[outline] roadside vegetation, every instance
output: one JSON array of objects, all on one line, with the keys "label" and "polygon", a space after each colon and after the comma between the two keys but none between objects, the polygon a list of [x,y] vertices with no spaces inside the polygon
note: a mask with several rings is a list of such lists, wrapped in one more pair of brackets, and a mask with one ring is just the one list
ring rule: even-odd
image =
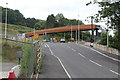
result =
[{"label": "roadside vegetation", "polygon": [[5,62],[9,63],[13,63],[18,64],[18,59],[16,55],[17,50],[18,51],[22,51],[23,53],[20,63],[21,67],[21,73],[20,73],[22,77],[27,77],[29,70],[30,72],[29,67],[33,65],[30,64],[33,62],[30,62],[30,57],[33,49],[32,44],[27,44],[16,42],[6,40],[2,40],[2,58],[0,60],[2,63],[7,63]]},{"label": "roadside vegetation", "polygon": [[21,61],[21,77],[27,77],[28,73],[29,70],[30,72],[29,67],[31,66],[30,63],[30,55],[32,52],[32,45],[30,44],[24,44],[23,48],[22,46],[23,53],[24,53],[22,58]]},{"label": "roadside vegetation", "polygon": [[[37,30],[46,29],[59,27],[66,26],[77,25],[79,20],[79,24],[81,25],[85,24],[80,20],[74,19],[69,19],[65,17],[64,16],[62,13],[58,13],[57,15],[52,14],[48,15],[47,19],[45,20],[38,19],[32,18],[25,18],[23,14],[18,10],[14,10],[9,8],[7,9],[8,11],[8,24],[12,24],[17,25],[26,26],[30,28],[35,28]],[[3,14],[2,19],[2,23],[5,23],[5,14],[6,8],[5,8],[1,6],[0,6],[2,9],[2,16]]]},{"label": "roadside vegetation", "polygon": [[[114,36],[109,35],[108,38],[109,36],[109,47],[115,48],[119,47],[115,45],[117,45],[115,41],[116,41],[116,37]],[[97,43],[104,45],[107,45],[107,33],[102,33],[100,39],[101,40]],[[118,45],[119,45],[119,44],[118,43]]]},{"label": "roadside vegetation", "polygon": [[2,40],[2,62],[6,62],[17,63],[18,59],[17,61],[16,53],[17,51],[22,50],[22,44],[10,41]]},{"label": "roadside vegetation", "polygon": [[[93,2],[95,3],[90,2],[85,5],[96,4],[97,4],[101,7],[101,11],[100,9],[96,15],[94,15],[94,18],[97,23],[98,22],[102,22],[106,20],[107,19],[108,19],[107,22],[108,26],[107,30],[110,30],[111,29],[115,31],[114,36],[115,37],[111,37],[109,38],[113,41],[109,41],[112,43],[108,46],[113,47],[119,50],[120,52],[120,23],[119,25],[120,19],[120,1],[117,1],[112,3],[110,2]],[[102,39],[101,41],[103,41],[99,43],[101,43],[105,41],[107,40],[105,38],[104,41],[103,40],[104,37],[102,36],[101,35]],[[104,44],[106,44],[105,42]]]},{"label": "roadside vegetation", "polygon": [[[11,24],[7,24],[8,32],[8,34],[14,35],[20,33],[32,32],[33,30],[33,29],[28,27],[17,25]],[[6,24],[2,23],[0,23],[0,26],[2,24],[2,32],[4,35],[4,31],[5,25]]]},{"label": "roadside vegetation", "polygon": [[[71,32],[65,32],[65,35],[63,31],[63,34],[62,32],[60,33],[48,34],[46,35],[50,38],[57,38],[57,41],[60,41],[60,39],[64,39],[65,37],[66,42],[72,42],[76,41],[76,34],[75,36],[76,32],[74,30],[72,33],[73,38],[72,36],[73,39],[74,37],[74,40],[71,40],[71,36]],[[80,32],[80,40],[85,41],[90,41],[91,37],[90,32],[88,31],[83,31],[85,32]]]}]

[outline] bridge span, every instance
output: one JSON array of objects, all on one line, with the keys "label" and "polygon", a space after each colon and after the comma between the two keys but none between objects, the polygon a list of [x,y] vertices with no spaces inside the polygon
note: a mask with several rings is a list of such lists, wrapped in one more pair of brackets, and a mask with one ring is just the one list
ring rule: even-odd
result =
[{"label": "bridge span", "polygon": [[65,32],[74,31],[78,30],[82,31],[91,30],[98,30],[99,28],[99,26],[97,25],[76,25],[72,26],[68,26],[64,27],[53,28],[40,30],[33,32],[28,32],[27,31],[26,36],[33,36],[35,32],[36,33],[38,34],[41,35],[45,33],[52,33]]}]

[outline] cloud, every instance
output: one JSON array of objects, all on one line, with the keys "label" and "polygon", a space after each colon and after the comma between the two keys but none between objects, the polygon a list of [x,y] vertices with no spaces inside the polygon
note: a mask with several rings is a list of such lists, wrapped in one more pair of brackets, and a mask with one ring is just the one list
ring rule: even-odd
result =
[{"label": "cloud", "polygon": [[21,14],[22,12],[23,14],[26,18],[29,17],[34,17],[38,19],[44,19],[44,20],[46,19],[48,15],[52,14],[63,13],[65,17],[72,19],[76,18],[77,20],[78,18],[78,14],[79,14],[81,19],[83,20],[84,19],[88,16],[95,15],[93,14],[97,13],[97,10],[100,9],[96,6],[98,5],[94,5],[86,6],[86,2],[87,3],[91,0],[1,0],[2,2],[2,4],[0,4],[1,5],[5,7],[6,5],[5,6],[6,1],[8,3],[8,7],[12,9],[16,9],[20,10]]}]

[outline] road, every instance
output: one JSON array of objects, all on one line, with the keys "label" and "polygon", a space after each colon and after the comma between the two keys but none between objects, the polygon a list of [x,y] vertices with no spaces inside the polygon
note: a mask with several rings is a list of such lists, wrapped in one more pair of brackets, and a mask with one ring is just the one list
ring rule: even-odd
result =
[{"label": "road", "polygon": [[9,72],[11,69],[12,68],[17,64],[11,63],[0,63],[0,68],[1,66],[0,71],[0,79],[3,78],[8,78]]},{"label": "road", "polygon": [[[119,62],[113,60],[105,56],[101,55],[102,53],[101,54],[97,51],[95,50],[80,44],[72,43],[45,43],[43,48],[47,53],[48,54],[49,54],[58,60],[58,61],[63,69],[67,76],[68,77],[64,76],[67,78],[67,77],[70,78],[118,78],[120,76],[119,71],[120,73],[118,66],[119,68]],[[54,73],[56,73],[55,71]]]}]

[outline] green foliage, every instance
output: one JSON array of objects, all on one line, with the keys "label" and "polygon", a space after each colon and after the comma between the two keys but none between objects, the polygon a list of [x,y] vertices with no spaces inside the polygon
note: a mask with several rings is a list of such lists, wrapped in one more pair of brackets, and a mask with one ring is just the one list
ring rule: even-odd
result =
[{"label": "green foliage", "polygon": [[[23,50],[21,49],[22,45],[22,44],[10,41],[2,40],[2,62],[10,62],[17,63],[16,52],[20,50]],[[1,44],[0,43],[0,45],[1,45]]]},{"label": "green foliage", "polygon": [[23,48],[22,47],[23,51],[23,56],[21,60],[21,75],[25,75],[23,76],[27,75],[26,76],[28,75],[28,71],[30,60],[30,54],[32,51],[32,45],[28,44],[25,44]]},{"label": "green foliage", "polygon": [[42,20],[40,20],[40,21],[36,23],[34,27],[36,27],[34,28],[38,30],[45,29],[46,25],[46,21]]},{"label": "green foliage", "polygon": [[[19,33],[22,33],[29,32],[33,31],[33,29],[28,27],[17,25],[10,24],[6,25],[8,26],[8,34],[15,34],[15,35]],[[3,23],[1,23],[0,24],[2,24],[2,28],[4,32],[5,24]]]},{"label": "green foliage", "polygon": [[40,42],[41,43],[44,39],[41,35],[38,39]]},{"label": "green foliage", "polygon": [[[49,34],[46,35],[50,38],[57,38],[57,39],[59,42],[61,38],[64,38],[64,32],[59,33]],[[91,36],[90,37],[90,33],[86,31],[87,32],[80,32],[80,39],[85,41],[89,41]],[[65,32],[65,40],[67,41],[71,41],[71,32]],[[74,32],[73,30],[72,35],[75,40],[76,36],[75,34],[76,34],[75,30]]]},{"label": "green foliage", "polygon": [[2,45],[5,46],[18,47],[22,47],[22,44],[20,43],[10,41],[2,40]]},{"label": "green foliage", "polygon": [[[7,15],[8,21],[7,22],[8,24],[12,24],[26,26],[32,28],[34,28],[38,30],[45,29],[54,28],[64,26],[73,25],[77,25],[78,24],[78,20],[74,19],[69,19],[65,18],[63,14],[62,13],[58,13],[55,17],[54,14],[48,15],[46,22],[45,20],[40,20],[33,18],[25,18],[22,13],[19,12],[19,10],[15,10],[8,8],[7,9]],[[3,8],[2,6],[2,23],[5,23],[6,14],[5,16],[6,12],[6,8]],[[81,21],[79,21],[79,23],[80,25],[85,24]],[[20,31],[18,31],[22,33],[26,31],[22,30]]]},{"label": "green foliage", "polygon": [[69,19],[65,18],[63,14],[62,13],[58,13],[55,17],[57,22],[58,22],[58,26],[67,26],[69,23]]},{"label": "green foliage", "polygon": [[107,45],[107,34],[106,33],[102,33],[100,37],[100,41],[99,44],[106,45]]},{"label": "green foliage", "polygon": [[[109,39],[109,47],[116,48],[120,45],[118,43],[120,42],[116,42],[117,40],[118,39],[114,36],[113,38],[110,34]],[[106,33],[102,33],[100,39],[99,44],[106,45],[107,45],[107,34]]]},{"label": "green foliage", "polygon": [[[120,23],[119,25],[120,19],[120,1],[119,1],[112,3],[104,2],[100,2],[96,3],[101,7],[101,10],[97,12],[99,13],[94,16],[96,16],[96,20],[97,22],[102,21],[106,18],[109,18],[108,24],[109,23],[111,28],[114,29],[116,29],[115,35],[114,40],[113,38],[114,44],[111,46],[113,46],[117,49],[120,50],[120,35],[119,37],[120,33]],[[92,3],[88,3],[88,5],[90,4]]]},{"label": "green foliage", "polygon": [[79,23],[79,25],[84,25],[84,23],[82,21],[74,19],[69,19],[65,18],[63,14],[61,13],[59,13],[55,16],[52,14],[47,17],[46,24],[46,29],[51,28],[59,27],[66,26],[74,25],[78,25],[78,21]]},{"label": "green foliage", "polygon": [[108,2],[104,3],[103,2],[98,4],[102,7],[103,7],[101,11],[99,11],[100,17],[103,18],[110,17],[110,19],[111,23],[110,21],[111,26],[115,27],[116,31],[115,35],[114,39],[115,37],[114,42],[114,43],[115,44],[111,45],[119,50],[120,50],[120,35],[119,37],[120,33],[120,23],[119,25],[120,19],[120,0],[119,2],[111,3],[106,3]]},{"label": "green foliage", "polygon": [[46,21],[46,25],[47,29],[49,28],[53,28],[57,25],[54,25],[57,23],[54,15],[52,14],[48,16]]},{"label": "green foliage", "polygon": [[38,63],[38,68],[39,66],[38,73],[40,73],[42,72],[41,66],[42,68],[43,57],[42,50],[41,52],[40,55],[41,53],[41,58]]},{"label": "green foliage", "polygon": [[[19,12],[19,10],[15,10],[7,8],[7,20],[8,18],[7,22],[8,24],[12,24],[26,26],[32,28],[34,28],[34,25],[40,20],[38,20],[34,18],[25,18],[22,13]],[[5,23],[6,14],[5,16],[6,12],[6,8],[3,8],[2,6],[2,23]]]},{"label": "green foliage", "polygon": [[34,28],[35,24],[40,21],[38,20],[37,20],[34,18],[29,18],[25,19],[25,21],[26,26],[27,26],[31,28]]},{"label": "green foliage", "polygon": [[91,37],[90,32],[88,31],[84,31],[86,32],[81,32],[80,35],[81,37],[79,38],[85,41],[90,41]]},{"label": "green foliage", "polygon": [[[18,11],[20,10],[14,10],[7,8],[7,12],[8,22],[10,24],[23,25],[24,25],[24,21],[25,19],[23,15]],[[5,19],[6,15],[5,17],[6,12],[6,8],[3,8],[2,11],[2,22],[5,23]]]}]

